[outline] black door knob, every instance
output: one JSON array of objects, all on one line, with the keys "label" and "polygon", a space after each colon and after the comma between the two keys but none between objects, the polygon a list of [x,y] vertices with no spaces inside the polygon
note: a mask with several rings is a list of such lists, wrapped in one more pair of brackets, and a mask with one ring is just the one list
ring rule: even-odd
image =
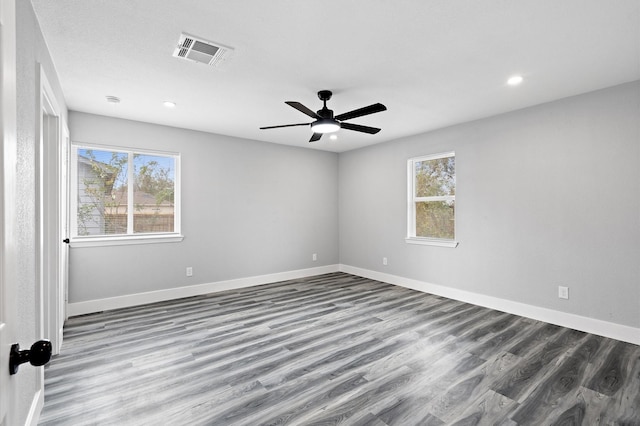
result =
[{"label": "black door knob", "polygon": [[29,350],[25,350],[21,351],[19,344],[13,344],[10,353],[10,363],[9,367],[11,375],[16,374],[20,365],[27,362],[34,366],[42,366],[49,362],[52,352],[52,345],[50,341],[46,340],[41,340],[34,343]]},{"label": "black door knob", "polygon": [[68,238],[66,238],[61,241],[64,243],[70,244],[68,243],[70,243],[70,239]]}]

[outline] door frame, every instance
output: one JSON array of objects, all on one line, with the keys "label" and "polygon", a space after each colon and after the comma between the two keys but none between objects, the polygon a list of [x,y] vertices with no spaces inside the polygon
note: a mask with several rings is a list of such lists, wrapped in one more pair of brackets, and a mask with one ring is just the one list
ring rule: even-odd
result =
[{"label": "door frame", "polygon": [[65,314],[65,270],[61,262],[66,259],[62,252],[63,248],[62,223],[63,201],[62,192],[66,187],[62,181],[62,161],[65,125],[51,85],[44,69],[41,65],[39,74],[40,88],[39,140],[37,154],[37,187],[38,235],[37,278],[39,283],[40,307],[40,337],[51,340],[54,355],[59,354],[62,343]]},{"label": "door frame", "polygon": [[70,238],[70,218],[69,214],[70,210],[69,196],[70,184],[69,178],[70,166],[70,132],[63,118],[61,121],[61,139],[58,163],[60,167],[58,176],[59,182],[59,217],[60,221],[59,225],[60,235],[58,242],[60,248],[59,265],[59,297],[58,301],[59,309],[59,313],[58,318],[61,322],[58,328],[60,345],[63,339],[63,327],[64,323],[68,318],[68,292],[69,270],[69,261],[70,245],[61,240]]}]

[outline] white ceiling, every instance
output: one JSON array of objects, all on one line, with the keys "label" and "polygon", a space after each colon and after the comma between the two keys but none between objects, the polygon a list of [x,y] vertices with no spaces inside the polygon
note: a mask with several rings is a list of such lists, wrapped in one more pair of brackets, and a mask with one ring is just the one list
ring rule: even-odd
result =
[{"label": "white ceiling", "polygon": [[[70,109],[257,140],[341,152],[639,79],[640,75],[640,0],[455,0],[325,0],[321,1],[277,0],[206,1],[199,0],[32,0]],[[380,101],[389,110],[349,122],[383,128],[376,136],[341,129],[335,142],[326,138],[309,145],[310,129],[304,127],[258,130],[262,126],[308,122],[310,118],[283,103],[296,100],[316,111],[322,106],[315,93],[323,88],[335,92],[328,106],[338,114]],[[181,31],[235,48],[234,56],[219,69],[172,57]],[[513,74],[522,74],[525,79],[520,87],[508,87],[505,80]],[[107,104],[105,96],[121,97],[120,105]],[[178,103],[172,111],[161,105],[165,99]]]}]

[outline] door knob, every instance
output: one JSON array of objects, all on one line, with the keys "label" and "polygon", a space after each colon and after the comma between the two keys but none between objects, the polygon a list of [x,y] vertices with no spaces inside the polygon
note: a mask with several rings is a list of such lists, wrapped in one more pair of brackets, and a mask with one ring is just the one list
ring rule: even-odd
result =
[{"label": "door knob", "polygon": [[41,340],[34,343],[29,350],[20,350],[19,344],[13,344],[10,353],[10,363],[9,367],[11,375],[16,374],[20,365],[27,362],[34,366],[42,366],[49,362],[52,352],[52,345],[50,341],[46,340]]},{"label": "door knob", "polygon": [[68,244],[70,243],[70,239],[68,238],[66,238],[62,240],[62,242]]}]

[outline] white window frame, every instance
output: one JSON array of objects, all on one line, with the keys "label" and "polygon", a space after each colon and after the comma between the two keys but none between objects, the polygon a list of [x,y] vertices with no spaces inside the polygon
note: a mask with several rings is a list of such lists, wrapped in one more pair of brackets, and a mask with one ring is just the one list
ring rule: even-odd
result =
[{"label": "white window frame", "polygon": [[[420,237],[416,235],[416,203],[428,201],[455,201],[455,195],[449,196],[416,197],[415,163],[419,162],[451,157],[455,157],[455,151],[441,153],[411,158],[407,162],[408,180],[407,189],[408,187],[407,202],[407,235],[405,241],[410,244],[426,245],[453,248],[457,247],[458,243],[456,239],[447,239]],[[454,219],[457,223],[457,209],[455,209],[454,215]],[[457,234],[454,223],[454,235]]]},{"label": "white window frame", "polygon": [[[180,242],[185,238],[181,233],[181,215],[180,154],[176,152],[171,152],[100,144],[77,142],[72,142],[70,152],[71,157],[69,178],[71,191],[70,198],[70,226],[71,234],[70,243],[71,247],[88,247],[158,243]],[[133,209],[127,209],[130,216],[127,225],[127,234],[90,236],[78,235],[78,220],[77,216],[78,206],[78,153],[79,149],[90,149],[121,152],[129,154],[129,164],[133,164],[133,154],[165,156],[173,157],[175,161],[174,182],[175,187],[174,200],[174,232],[145,233],[133,234]],[[128,167],[128,182],[134,182],[134,167]],[[133,194],[130,190],[128,194],[128,203],[133,204]]]}]

